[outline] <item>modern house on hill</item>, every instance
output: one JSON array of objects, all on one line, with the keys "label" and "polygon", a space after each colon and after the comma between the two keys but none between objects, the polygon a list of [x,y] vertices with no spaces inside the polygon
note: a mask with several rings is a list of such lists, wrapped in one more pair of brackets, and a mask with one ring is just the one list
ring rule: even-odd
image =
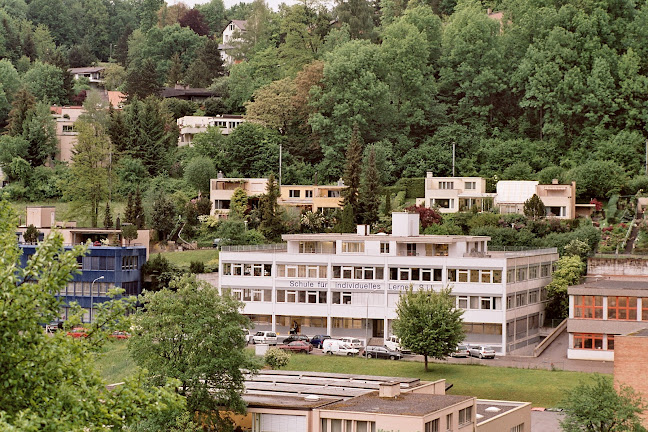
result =
[{"label": "modern house on hill", "polygon": [[185,116],[178,119],[177,122],[180,132],[178,143],[179,146],[191,145],[193,139],[196,134],[206,132],[208,127],[219,127],[223,135],[228,135],[245,120],[242,115],[223,115],[214,117],[202,116]]}]

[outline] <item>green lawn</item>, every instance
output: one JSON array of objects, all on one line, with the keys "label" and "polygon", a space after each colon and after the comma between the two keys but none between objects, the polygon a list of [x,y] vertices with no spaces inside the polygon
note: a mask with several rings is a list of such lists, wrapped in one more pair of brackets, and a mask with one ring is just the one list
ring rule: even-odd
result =
[{"label": "green lawn", "polygon": [[201,249],[199,250],[194,250],[171,252],[163,252],[162,256],[169,260],[169,262],[179,267],[188,268],[192,261],[198,261],[210,266],[211,267],[217,267],[218,263],[218,251],[215,249]]},{"label": "green lawn", "polygon": [[131,357],[127,349],[127,340],[109,340],[104,348],[104,352],[98,355],[95,363],[100,372],[103,379],[110,384],[121,382],[136,373],[137,367]]},{"label": "green lawn", "polygon": [[297,370],[391,376],[414,377],[427,381],[446,379],[447,384],[454,384],[448,394],[469,395],[484,399],[514,400],[532,402],[533,406],[546,407],[556,407],[566,391],[574,387],[582,381],[590,378],[593,374],[578,372],[557,371],[495,367],[476,365],[462,365],[430,363],[430,372],[424,373],[424,364],[419,362],[340,357],[293,355],[286,370]]},{"label": "green lawn", "polygon": [[[475,365],[457,365],[430,363],[430,372],[425,373],[423,363],[406,361],[393,361],[372,359],[307,355],[293,355],[286,370],[295,370],[391,376],[414,377],[429,381],[446,379],[447,384],[454,384],[449,394],[473,396],[484,399],[528,401],[538,407],[556,407],[566,391],[574,387],[581,381],[590,379],[593,374],[574,372],[494,367]],[[133,374],[136,367],[130,357],[126,348],[127,341],[113,341],[107,346],[106,353],[98,359],[97,364],[105,380],[110,383],[119,382]]]}]

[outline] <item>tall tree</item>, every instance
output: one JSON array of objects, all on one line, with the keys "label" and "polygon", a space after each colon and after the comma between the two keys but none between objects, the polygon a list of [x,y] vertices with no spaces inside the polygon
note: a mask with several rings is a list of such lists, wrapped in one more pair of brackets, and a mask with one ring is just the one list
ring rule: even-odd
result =
[{"label": "tall tree", "polygon": [[370,146],[369,152],[363,173],[363,177],[359,194],[359,207],[361,210],[361,217],[360,219],[363,224],[373,224],[377,222],[379,218],[379,211],[381,187],[379,174],[376,165],[376,156],[374,146]]},{"label": "tall tree", "polygon": [[104,228],[113,228],[113,226],[112,211],[110,207],[110,204],[107,200],[106,205],[104,212],[104,220],[103,222]]},{"label": "tall tree", "polygon": [[524,215],[533,219],[542,218],[546,216],[546,210],[544,204],[537,194],[533,194],[528,200],[524,202]]},{"label": "tall tree", "polygon": [[159,192],[154,202],[151,217],[150,227],[158,232],[159,240],[166,241],[173,230],[175,226],[175,221],[176,213],[174,204],[168,199],[164,193]]},{"label": "tall tree", "polygon": [[34,166],[43,165],[52,160],[57,150],[57,143],[55,125],[55,121],[51,115],[49,105],[42,103],[38,103],[33,109],[29,111],[23,125],[22,137],[28,142],[28,161]]},{"label": "tall tree", "polygon": [[169,378],[180,380],[179,393],[187,398],[188,411],[201,413],[200,418],[205,424],[220,430],[229,419],[221,414],[222,410],[239,413],[245,412],[245,403],[241,397],[244,389],[244,370],[255,371],[255,361],[245,351],[245,339],[241,329],[250,326],[249,319],[240,313],[243,304],[229,296],[221,296],[213,285],[196,280],[194,275],[171,281],[168,288],[155,292],[149,292],[143,296],[144,311],[137,315],[132,339],[129,348],[137,364],[149,371],[150,381],[155,385],[159,385]]},{"label": "tall tree", "polygon": [[64,105],[68,103],[68,94],[64,86],[64,74],[62,70],[50,64],[42,63],[37,61],[25,75],[24,80],[29,90],[39,101],[47,103],[51,105]]},{"label": "tall tree", "polygon": [[393,324],[394,332],[401,340],[401,344],[416,353],[424,356],[425,366],[425,371],[428,372],[428,357],[439,359],[445,359],[462,342],[465,336],[463,331],[462,310],[455,307],[450,288],[444,288],[437,292],[426,289],[419,289],[415,291],[411,288],[400,296],[396,310],[398,317]]},{"label": "tall tree", "polygon": [[363,145],[362,138],[360,137],[357,124],[355,125],[348,146],[346,154],[346,161],[344,169],[344,173],[342,178],[346,187],[342,192],[343,200],[343,206],[346,210],[348,208],[352,216],[354,223],[360,218],[359,197],[359,192],[361,184],[361,180]]},{"label": "tall tree", "polygon": [[138,184],[136,191],[133,201],[133,216],[134,218],[132,222],[137,228],[139,230],[145,229],[145,215],[142,200],[141,190]]},{"label": "tall tree", "polygon": [[27,88],[21,88],[15,95],[12,104],[12,108],[9,114],[9,119],[8,130],[10,135],[15,136],[21,136],[23,133],[23,125],[28,117],[28,113],[35,107],[36,101],[34,97]]},{"label": "tall tree", "polygon": [[562,402],[562,407],[565,411],[565,415],[560,424],[563,432],[578,432],[582,431],[595,432],[645,432],[646,428],[642,425],[641,414],[647,407],[646,403],[636,391],[630,387],[621,385],[617,392],[610,377],[599,375],[594,377],[591,381],[582,383],[567,393],[566,397]]},{"label": "tall tree", "polygon": [[209,35],[209,27],[199,9],[194,8],[185,12],[180,18],[177,22],[183,27],[188,27],[192,29],[195,33],[201,36],[205,36]]},{"label": "tall tree", "polygon": [[150,58],[147,58],[142,61],[141,65],[134,65],[130,67],[127,75],[125,87],[125,92],[128,96],[129,100],[131,100],[136,96],[141,99],[144,99],[149,96],[153,95],[157,96],[161,89],[161,87],[156,64],[154,60]]},{"label": "tall tree", "polygon": [[196,58],[191,64],[187,70],[186,77],[186,83],[193,87],[202,88],[210,86],[214,79],[224,74],[224,68],[221,54],[218,48],[218,41],[211,39],[207,39],[202,47],[197,50]]},{"label": "tall tree", "polygon": [[[144,418],[158,414],[162,407],[164,414],[183,405],[172,387],[151,389],[142,384],[143,377],[133,377],[114,390],[108,390],[95,367],[96,357],[112,332],[123,327],[129,320],[124,314],[134,306],[134,299],[111,301],[95,309],[95,319],[83,340],[69,338],[63,333],[52,336],[43,331],[42,324],[59,319],[62,301],[57,295],[72,278],[77,269],[77,258],[85,253],[84,245],[65,250],[62,235],[54,233],[41,242],[36,252],[23,264],[15,233],[19,221],[9,202],[0,199],[0,255],[4,258],[0,271],[0,290],[3,294],[0,304],[0,347],[0,362],[2,369],[0,376],[0,404],[3,413],[0,419],[0,430],[42,431],[47,432],[80,430],[123,429],[134,425]],[[76,312],[75,318],[79,323],[83,311],[78,307],[69,312]],[[75,414],[70,416],[71,406]]]},{"label": "tall tree", "polygon": [[283,226],[281,218],[281,209],[277,201],[280,195],[279,188],[275,179],[274,174],[271,174],[268,180],[266,190],[266,194],[261,197],[261,221],[259,229],[263,233],[265,237],[274,241],[278,241],[283,231]]},{"label": "tall tree", "polygon": [[74,202],[74,207],[83,212],[89,214],[92,227],[97,227],[100,203],[108,197],[108,179],[109,173],[107,167],[109,152],[110,140],[100,125],[84,121],[76,121],[75,128],[78,133],[77,142],[73,149],[71,175],[65,187],[65,196]]},{"label": "tall tree", "polygon": [[366,0],[337,0],[336,11],[339,21],[342,23],[348,24],[350,33],[352,39],[374,39],[375,37],[373,15],[374,17],[374,10],[371,4]]}]

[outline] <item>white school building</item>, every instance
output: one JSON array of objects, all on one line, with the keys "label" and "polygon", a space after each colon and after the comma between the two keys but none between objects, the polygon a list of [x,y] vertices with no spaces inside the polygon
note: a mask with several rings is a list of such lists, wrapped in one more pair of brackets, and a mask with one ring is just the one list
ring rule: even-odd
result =
[{"label": "white school building", "polygon": [[392,234],[367,234],[367,227],[359,225],[357,234],[305,234],[283,235],[286,244],[224,247],[220,254],[219,273],[219,289],[230,292],[245,303],[244,313],[250,317],[257,330],[272,330],[286,336],[296,323],[301,334],[328,334],[334,337],[352,336],[364,339],[380,339],[390,335],[399,297],[408,287],[439,289],[450,285],[457,307],[464,310],[463,317],[467,344],[488,344],[501,354],[535,344],[540,338],[539,332],[544,320],[546,288],[559,255],[555,248],[518,251],[489,251],[488,246],[489,236],[455,236],[419,235],[419,214],[394,213]]}]

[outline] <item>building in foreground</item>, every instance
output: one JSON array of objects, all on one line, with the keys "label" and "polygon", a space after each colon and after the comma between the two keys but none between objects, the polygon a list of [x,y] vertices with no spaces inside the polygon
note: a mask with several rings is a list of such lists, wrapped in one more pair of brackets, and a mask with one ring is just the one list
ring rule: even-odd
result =
[{"label": "building in foreground", "polygon": [[388,377],[327,373],[262,370],[257,375],[246,378],[244,398],[248,405],[248,415],[237,418],[237,425],[246,431],[285,432],[366,432],[389,431],[426,432],[519,432],[530,431],[531,423],[530,403],[522,402],[479,400],[470,396],[446,394],[447,387],[445,380],[427,382],[414,378]]},{"label": "building in foreground", "polygon": [[68,316],[68,305],[72,302],[77,302],[85,311],[83,320],[88,323],[91,319],[90,313],[91,307],[109,300],[107,293],[113,286],[125,289],[124,295],[140,295],[142,288],[142,267],[148,256],[149,231],[145,230],[138,230],[138,238],[129,245],[122,239],[120,230],[93,228],[77,228],[75,223],[56,222],[55,207],[28,207],[26,223],[17,229],[20,250],[22,251],[21,262],[24,266],[27,259],[37,251],[39,245],[26,243],[23,236],[27,226],[34,225],[40,233],[39,241],[53,231],[57,231],[62,235],[65,249],[69,250],[75,245],[91,243],[85,256],[77,257],[79,274],[74,274],[72,280],[57,294],[66,301],[61,310],[60,320],[66,320]]},{"label": "building in foreground", "polygon": [[250,317],[258,330],[273,330],[286,335],[296,323],[303,334],[328,334],[334,336],[352,336],[365,339],[382,338],[390,334],[400,295],[412,285],[415,289],[438,289],[452,285],[456,307],[462,309],[467,343],[491,345],[500,355],[535,343],[540,339],[539,330],[543,322],[546,299],[546,286],[551,280],[552,269],[559,256],[555,248],[512,252],[490,251],[488,245],[489,237],[419,235],[419,218],[417,214],[393,213],[393,234],[368,235],[366,226],[359,226],[358,234],[315,234],[283,235],[286,245],[272,245],[267,248],[222,247],[219,264],[219,288],[230,292],[245,303],[244,313]]}]

